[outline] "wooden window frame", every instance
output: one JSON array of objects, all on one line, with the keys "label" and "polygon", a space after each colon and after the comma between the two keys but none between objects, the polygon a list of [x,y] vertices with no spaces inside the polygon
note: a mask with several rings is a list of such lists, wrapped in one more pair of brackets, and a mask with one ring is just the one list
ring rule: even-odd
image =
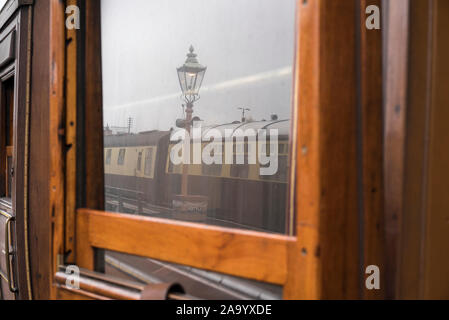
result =
[{"label": "wooden window frame", "polygon": [[[54,125],[66,122],[65,142],[73,147],[66,153],[57,150],[58,142],[52,147],[53,165],[65,169],[50,182],[65,194],[66,200],[54,196],[50,199],[58,212],[54,218],[53,245],[53,270],[58,270],[60,263],[74,263],[85,269],[101,271],[101,249],[113,250],[281,285],[284,299],[382,298],[384,290],[368,291],[362,285],[363,267],[372,261],[383,267],[383,228],[377,227],[383,222],[382,197],[382,162],[370,155],[382,156],[382,39],[379,31],[370,32],[364,27],[365,7],[369,4],[381,5],[380,0],[349,1],[297,1],[297,12],[293,109],[292,114],[291,169],[289,179],[289,209],[294,215],[289,224],[289,236],[230,229],[197,224],[104,212],[104,195],[101,52],[100,29],[100,0],[81,1],[68,0],[66,4],[77,4],[81,9],[81,30],[64,30],[64,2],[50,0],[51,27],[50,56],[55,67],[51,85],[50,109]],[[69,297],[68,289],[57,285],[52,290],[53,297]],[[59,101],[65,101],[65,110],[61,110]],[[77,186],[83,186],[81,195]],[[54,134],[50,140],[59,138]]]}]

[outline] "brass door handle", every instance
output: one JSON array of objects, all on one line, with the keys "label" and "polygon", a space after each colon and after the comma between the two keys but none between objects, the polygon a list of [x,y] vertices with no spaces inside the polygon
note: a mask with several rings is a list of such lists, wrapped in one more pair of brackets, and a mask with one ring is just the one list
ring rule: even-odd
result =
[{"label": "brass door handle", "polygon": [[14,253],[14,250],[10,252],[11,242],[11,223],[15,221],[15,217],[8,215],[3,214],[7,217],[7,220],[5,226],[5,245],[6,267],[6,271],[7,283],[8,281],[10,291],[13,293],[17,292],[17,288],[15,288],[13,281],[13,277],[11,267],[11,257]]}]

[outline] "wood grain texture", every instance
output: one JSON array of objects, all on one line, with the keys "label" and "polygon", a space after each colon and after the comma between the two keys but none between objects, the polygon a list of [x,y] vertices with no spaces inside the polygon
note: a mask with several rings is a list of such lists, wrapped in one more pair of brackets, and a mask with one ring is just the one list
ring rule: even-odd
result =
[{"label": "wood grain texture", "polygon": [[[308,4],[297,1],[297,16],[295,76],[295,92],[294,101],[297,112],[298,131],[296,138],[297,151],[303,153],[297,155],[296,190],[295,200],[296,230],[297,241],[288,247],[288,277],[283,293],[284,299],[319,299],[321,295],[320,275],[321,269],[319,257],[314,254],[308,256],[304,255],[306,248],[316,249],[319,244],[319,189],[318,185],[319,177],[318,167],[319,157],[319,146],[318,135],[319,131],[318,94],[317,88],[319,81],[319,48],[317,44],[320,35],[319,18],[319,3],[315,1]],[[307,157],[304,156],[307,151]]]},{"label": "wood grain texture", "polygon": [[[78,39],[79,45],[79,62],[78,87],[84,89],[79,92],[78,109],[83,110],[77,115],[83,124],[78,129],[79,134],[77,143],[79,152],[84,156],[81,161],[77,170],[78,190],[77,196],[80,200],[77,207],[86,207],[99,210],[104,210],[105,202],[104,193],[104,162],[103,157],[104,153],[103,140],[103,114],[102,81],[101,36],[101,0],[92,0],[79,3],[82,13],[81,26],[84,31]],[[95,249],[94,256],[94,269],[100,272],[104,271],[104,251]]]},{"label": "wood grain texture", "polygon": [[287,246],[294,238],[277,235],[272,235],[256,232],[244,231],[165,220],[82,209],[77,212],[77,223],[86,226],[88,231],[88,237],[77,234],[78,241],[83,243],[83,248],[88,246],[158,259],[164,261],[181,264],[261,281],[277,284],[284,284],[286,280],[287,266]]},{"label": "wood grain texture", "polygon": [[283,294],[286,299],[312,299],[359,298],[359,263],[357,193],[356,132],[356,73],[355,62],[356,6],[354,1],[299,1],[299,45],[299,51],[296,63],[297,82],[296,87],[299,112],[297,144],[301,153],[298,157],[296,177],[296,213],[298,242],[289,249],[288,280]]},{"label": "wood grain texture", "polygon": [[449,245],[449,189],[448,185],[449,177],[449,131],[448,127],[449,113],[449,43],[448,39],[449,21],[449,1],[437,0],[433,3],[434,22],[434,49],[432,69],[433,73],[432,100],[432,107],[430,119],[429,166],[428,197],[426,217],[427,215],[426,242],[423,269],[426,279],[423,289],[423,299],[449,299],[449,257],[448,253]]},{"label": "wood grain texture", "polygon": [[408,84],[407,127],[411,129],[407,131],[406,150],[404,161],[404,214],[400,237],[403,248],[403,252],[399,255],[398,277],[399,287],[397,297],[407,299],[419,299],[422,285],[420,278],[421,252],[421,246],[423,242],[423,229],[422,220],[424,185],[425,160],[424,151],[427,145],[427,141],[429,100],[429,86],[431,82],[430,73],[428,69],[431,58],[431,51],[428,45],[431,41],[431,31],[432,25],[429,14],[431,9],[429,1],[413,1],[410,7],[410,33],[414,35],[410,39],[410,49],[409,54],[410,64]]},{"label": "wood grain texture", "polygon": [[447,271],[449,267],[449,259],[447,253],[449,242],[449,189],[447,183],[449,176],[448,166],[449,154],[447,147],[449,140],[449,131],[447,127],[449,96],[449,64],[447,60],[449,53],[449,46],[446,33],[449,28],[449,2],[438,1],[412,1],[410,8],[410,32],[413,36],[410,42],[410,66],[408,78],[408,108],[405,162],[404,210],[401,234],[401,248],[400,253],[398,299],[447,299],[449,295],[449,281]]},{"label": "wood grain texture", "polygon": [[[65,205],[65,242],[64,246],[65,256],[65,263],[75,263],[75,225],[76,197],[77,193],[76,188],[77,178],[76,180],[77,154],[77,105],[78,101],[77,96],[77,73],[78,62],[77,55],[78,47],[77,36],[78,32],[75,28],[66,32],[66,80],[65,84],[66,100],[66,117],[65,122],[66,132],[65,139],[66,149],[65,164],[66,168],[65,173],[65,186],[66,190]],[[69,0],[66,5],[77,5],[77,0]]]},{"label": "wood grain texture", "polygon": [[[57,0],[50,0],[50,63],[48,72],[50,73],[49,102],[49,136],[50,170],[49,181],[50,185],[49,200],[50,211],[48,213],[51,218],[52,246],[52,282],[54,281],[53,276],[58,268],[58,256],[64,256],[64,245],[65,181],[65,138],[65,87],[65,4]],[[56,287],[52,285],[50,298],[56,298]]]},{"label": "wood grain texture", "polygon": [[91,0],[85,2],[85,44],[84,78],[85,92],[85,151],[85,173],[86,177],[84,186],[85,190],[85,206],[89,208],[101,210],[104,209],[104,164],[103,157],[104,153],[103,144],[103,112],[102,89],[102,71],[101,48],[101,27],[100,20],[101,12],[100,8],[101,0]]},{"label": "wood grain texture", "polygon": [[91,245],[89,238],[89,234],[90,230],[89,227],[90,222],[89,220],[89,216],[82,218],[76,218],[76,232],[75,236],[76,240],[76,264],[81,268],[90,270],[94,270],[94,249]]},{"label": "wood grain texture", "polygon": [[402,222],[403,202],[405,129],[407,112],[407,77],[408,55],[409,23],[409,0],[388,1],[388,20],[386,58],[386,74],[384,111],[385,115],[384,148],[385,156],[384,161],[385,193],[386,257],[385,273],[387,282],[386,295],[387,299],[396,297],[397,279],[397,268],[399,249],[399,233]]},{"label": "wood grain texture", "polygon": [[[382,59],[383,51],[381,30],[368,30],[365,25],[367,15],[365,11],[368,6],[373,5],[383,9],[382,0],[361,0],[359,9],[360,23],[359,46],[357,54],[361,57],[357,60],[359,64],[359,84],[358,136],[359,142],[358,146],[359,186],[359,215],[361,230],[360,244],[361,258],[361,298],[368,299],[384,299],[386,281],[384,276],[385,266],[385,235],[383,169],[383,86]],[[380,284],[380,290],[367,290],[364,282],[366,266],[375,265],[379,267],[381,273]]]},{"label": "wood grain texture", "polygon": [[50,22],[49,9],[50,1],[37,1],[33,8],[33,33],[41,36],[32,38],[33,53],[32,58],[31,88],[30,125],[30,142],[29,159],[39,159],[39,161],[30,161],[29,168],[29,231],[31,262],[33,299],[46,299],[50,298],[51,274],[51,219],[49,201],[49,180],[50,170],[49,165],[50,161],[49,142],[49,87],[50,81],[49,52]]}]

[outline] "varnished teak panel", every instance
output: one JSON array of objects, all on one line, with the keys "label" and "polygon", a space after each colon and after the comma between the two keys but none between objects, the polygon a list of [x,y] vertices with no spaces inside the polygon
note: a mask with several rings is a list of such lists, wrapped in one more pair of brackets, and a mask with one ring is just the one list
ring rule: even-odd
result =
[{"label": "varnished teak panel", "polygon": [[293,238],[277,235],[272,235],[256,232],[235,230],[181,222],[88,210],[78,210],[77,219],[78,225],[88,230],[87,234],[81,234],[81,229],[77,235],[79,246],[86,250],[89,246],[137,255],[214,271],[247,278],[278,284],[284,284],[286,280],[287,268],[287,248]]}]

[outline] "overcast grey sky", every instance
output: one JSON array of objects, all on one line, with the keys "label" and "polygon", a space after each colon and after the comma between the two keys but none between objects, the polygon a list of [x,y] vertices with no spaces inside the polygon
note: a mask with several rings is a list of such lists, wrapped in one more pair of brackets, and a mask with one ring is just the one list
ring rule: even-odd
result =
[{"label": "overcast grey sky", "polygon": [[250,115],[254,120],[269,119],[271,113],[275,113],[285,120],[290,117],[294,36],[294,22],[295,0],[148,0],[102,0],[102,39],[104,122],[112,126],[126,126],[126,119],[130,116],[134,118],[133,131],[164,130],[174,127],[176,118],[182,118],[180,91],[176,68],[183,64],[190,45],[194,46],[200,63],[208,67],[200,92],[202,98],[194,105],[194,116],[200,116],[205,125],[225,123],[240,119],[241,114],[237,107],[247,107],[251,109]]},{"label": "overcast grey sky", "polygon": [[6,3],[8,0],[0,0],[0,10],[4,8],[3,7]]}]

